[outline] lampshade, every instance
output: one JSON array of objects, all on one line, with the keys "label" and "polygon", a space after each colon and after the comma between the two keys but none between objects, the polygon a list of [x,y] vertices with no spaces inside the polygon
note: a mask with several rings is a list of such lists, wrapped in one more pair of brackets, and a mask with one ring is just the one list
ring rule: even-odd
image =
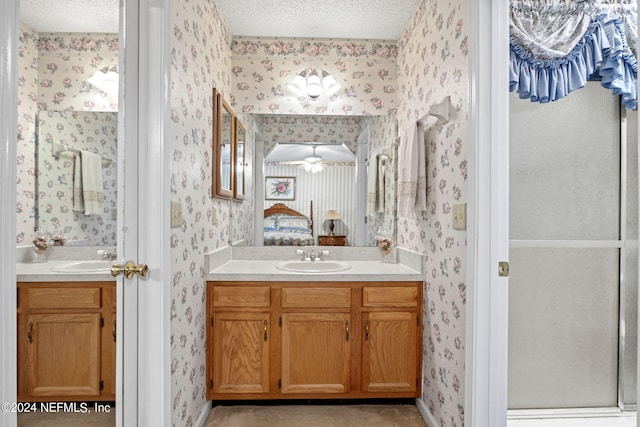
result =
[{"label": "lampshade", "polygon": [[336,210],[328,210],[325,214],[324,219],[327,220],[336,220],[341,218],[339,214]]}]

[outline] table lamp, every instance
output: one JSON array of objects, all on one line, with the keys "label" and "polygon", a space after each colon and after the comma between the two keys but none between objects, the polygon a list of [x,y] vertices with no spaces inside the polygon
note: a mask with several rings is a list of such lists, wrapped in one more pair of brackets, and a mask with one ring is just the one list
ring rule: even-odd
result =
[{"label": "table lamp", "polygon": [[330,221],[329,224],[330,235],[333,236],[334,234],[334,225],[335,227],[334,220],[340,219],[340,217],[339,213],[335,210],[328,210],[325,214],[324,219]]}]

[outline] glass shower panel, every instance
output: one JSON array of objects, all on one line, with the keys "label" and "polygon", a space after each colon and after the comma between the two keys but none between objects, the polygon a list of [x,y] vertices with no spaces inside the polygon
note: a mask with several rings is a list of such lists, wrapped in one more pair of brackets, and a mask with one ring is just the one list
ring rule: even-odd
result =
[{"label": "glass shower panel", "polygon": [[509,346],[508,399],[510,409],[596,407],[612,407],[617,405],[618,335],[618,273],[619,258],[617,249],[547,248],[511,248],[510,253]]}]

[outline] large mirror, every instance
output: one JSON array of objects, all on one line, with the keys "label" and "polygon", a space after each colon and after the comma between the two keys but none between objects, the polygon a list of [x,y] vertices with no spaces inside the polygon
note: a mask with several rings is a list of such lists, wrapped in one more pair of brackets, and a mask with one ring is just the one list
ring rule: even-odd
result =
[{"label": "large mirror", "polygon": [[[35,2],[20,2],[21,20],[19,36],[18,97],[18,148],[16,223],[16,245],[30,244],[36,230],[52,233],[58,231],[66,237],[65,245],[116,245],[116,167],[115,163],[117,143],[118,79],[118,5],[99,15],[105,18],[104,26],[76,27],[84,22],[61,22],[39,18],[48,15]],[[104,198],[95,210],[90,210],[88,215],[73,208],[73,180],[75,151],[84,151],[105,157],[105,162],[99,161],[102,171],[96,174],[95,185]],[[96,12],[88,5],[83,11],[90,16]],[[53,149],[53,143],[71,150]]]},{"label": "large mirror", "polygon": [[233,154],[232,150],[234,138],[234,114],[231,108],[222,95],[213,89],[213,102],[214,106],[213,111],[213,167],[212,171],[213,181],[213,195],[217,197],[226,198],[233,198],[233,171],[232,162]]},{"label": "large mirror", "polygon": [[[256,115],[252,115],[264,141],[263,148],[264,158],[262,179],[266,185],[271,177],[287,177],[295,187],[293,200],[281,201],[285,206],[310,217],[310,206],[313,201],[313,240],[315,245],[374,246],[376,232],[382,228],[390,235],[395,235],[396,229],[397,127],[395,117],[383,116]],[[279,201],[265,195],[267,188],[262,194],[256,194],[256,204],[268,209]],[[255,245],[272,244],[271,240],[265,236],[255,236]],[[314,167],[310,162],[317,162],[322,168]],[[335,239],[327,239],[332,234]]]},{"label": "large mirror", "polygon": [[38,114],[36,194],[37,205],[36,228],[50,233],[61,234],[65,237],[65,244],[78,245],[116,245],[116,220],[117,198],[116,189],[117,113],[104,112],[43,111]]}]

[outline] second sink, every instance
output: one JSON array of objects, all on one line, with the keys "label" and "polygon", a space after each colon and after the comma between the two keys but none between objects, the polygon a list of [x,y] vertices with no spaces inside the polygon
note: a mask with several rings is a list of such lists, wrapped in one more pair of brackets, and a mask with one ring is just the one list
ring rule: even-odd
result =
[{"label": "second sink", "polygon": [[100,260],[88,260],[86,261],[76,261],[58,265],[51,268],[51,271],[55,272],[72,273],[88,273],[109,272],[114,261]]},{"label": "second sink", "polygon": [[276,268],[285,271],[307,273],[328,273],[346,270],[350,268],[350,265],[346,263],[337,261],[285,261],[276,265]]}]

